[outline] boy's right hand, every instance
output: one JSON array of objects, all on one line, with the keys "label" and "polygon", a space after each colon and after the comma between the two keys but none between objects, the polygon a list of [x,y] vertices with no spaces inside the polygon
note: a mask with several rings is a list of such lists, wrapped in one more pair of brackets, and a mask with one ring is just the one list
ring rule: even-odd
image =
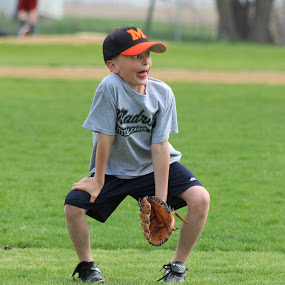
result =
[{"label": "boy's right hand", "polygon": [[101,183],[98,183],[94,177],[85,177],[78,182],[73,184],[73,188],[72,186],[71,190],[81,190],[87,192],[91,195],[90,202],[93,203],[96,199],[100,193],[103,186],[102,187]]}]

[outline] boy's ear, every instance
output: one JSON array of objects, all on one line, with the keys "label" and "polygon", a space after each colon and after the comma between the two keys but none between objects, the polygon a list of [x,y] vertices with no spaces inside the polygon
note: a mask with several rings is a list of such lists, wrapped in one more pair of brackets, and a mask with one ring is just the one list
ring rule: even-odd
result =
[{"label": "boy's ear", "polygon": [[114,61],[110,60],[108,60],[106,64],[108,68],[110,71],[111,72],[116,73],[114,74],[118,73],[118,70]]}]

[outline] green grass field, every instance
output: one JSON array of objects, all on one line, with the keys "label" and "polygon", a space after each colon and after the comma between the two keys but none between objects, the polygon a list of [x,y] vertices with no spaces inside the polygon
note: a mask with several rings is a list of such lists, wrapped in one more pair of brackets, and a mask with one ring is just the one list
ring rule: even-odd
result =
[{"label": "green grass field", "polygon": [[[206,226],[187,264],[189,271],[186,284],[285,284],[285,220],[284,216],[285,196],[285,142],[284,123],[285,85],[274,86],[260,84],[244,85],[184,83],[170,83],[176,96],[179,125],[179,134],[171,136],[171,143],[183,153],[182,163],[194,172],[211,194],[211,208]],[[87,175],[92,142],[91,133],[81,127],[88,113],[98,81],[86,80],[68,80],[0,78],[0,128],[1,132],[0,151],[0,207],[1,211],[0,230],[0,284],[74,284],[71,277],[77,258],[66,231],[63,209],[64,198],[74,182]],[[109,284],[152,284],[161,277],[160,268],[171,259],[178,237],[177,231],[167,243],[160,248],[151,247],[142,236],[136,202],[128,197],[104,225],[90,219],[91,237],[94,256]],[[169,53],[164,54],[164,62],[157,55],[152,59],[157,67],[168,67],[219,70],[249,70],[284,71],[284,48],[240,44],[196,43],[179,45],[170,44]],[[67,47],[59,45],[43,46],[17,46],[0,44],[0,65],[79,66],[99,65],[99,46],[93,45]],[[233,55],[242,50],[239,60]],[[269,51],[273,55],[268,59],[264,57]],[[11,250],[3,250],[3,246],[9,246]],[[180,209],[179,214],[185,214],[185,209]],[[180,51],[174,54],[174,48]]]},{"label": "green grass field", "polygon": [[[218,42],[197,42],[180,44],[167,42],[167,53],[163,54],[152,54],[153,60],[153,68],[179,68],[196,70],[245,71],[285,71],[284,58],[285,60],[285,49],[277,46],[261,46],[253,44]],[[2,43],[0,46],[0,65],[5,66],[91,66],[103,67],[104,64],[101,44],[79,45],[26,45],[15,45]]]}]

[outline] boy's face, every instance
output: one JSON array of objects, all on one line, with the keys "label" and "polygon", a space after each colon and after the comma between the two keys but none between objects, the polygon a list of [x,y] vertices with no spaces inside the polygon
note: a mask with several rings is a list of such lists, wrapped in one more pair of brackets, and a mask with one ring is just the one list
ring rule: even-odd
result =
[{"label": "boy's face", "polygon": [[136,56],[128,56],[120,55],[114,58],[107,63],[109,70],[118,75],[137,92],[141,94],[145,94],[145,86],[147,82],[149,72],[152,65],[152,62],[149,49],[148,50]]}]

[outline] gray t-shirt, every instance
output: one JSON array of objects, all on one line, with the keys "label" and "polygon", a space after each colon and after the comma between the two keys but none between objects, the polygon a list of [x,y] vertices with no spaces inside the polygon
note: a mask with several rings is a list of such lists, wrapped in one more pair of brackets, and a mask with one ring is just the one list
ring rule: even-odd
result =
[{"label": "gray t-shirt", "polygon": [[[169,139],[169,135],[178,132],[176,109],[174,96],[170,87],[158,79],[149,78],[146,87],[146,95],[142,95],[136,92],[118,76],[112,73],[104,78],[97,88],[89,114],[82,127],[93,131],[93,146],[90,164],[89,172],[94,174],[95,170],[96,150],[99,137],[99,133],[116,136],[114,141],[106,168],[105,173],[109,175],[113,175],[122,178],[132,178],[153,172],[151,153],[151,144],[164,142]],[[170,150],[170,164],[181,159],[181,153],[177,151],[169,144]]]}]

